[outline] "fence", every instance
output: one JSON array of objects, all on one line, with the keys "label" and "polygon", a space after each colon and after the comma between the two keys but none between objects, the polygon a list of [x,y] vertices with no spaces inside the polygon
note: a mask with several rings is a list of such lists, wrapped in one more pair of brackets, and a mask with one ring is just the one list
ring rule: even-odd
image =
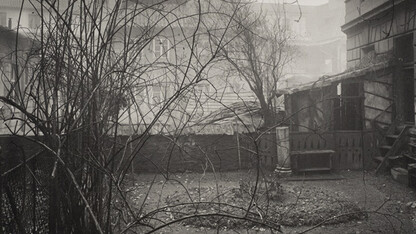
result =
[{"label": "fence", "polygon": [[372,164],[372,158],[376,153],[376,144],[375,133],[371,131],[336,131],[332,132],[317,133],[311,132],[290,132],[290,144],[291,150],[295,151],[318,150],[330,149],[335,151],[332,160],[332,165],[334,170],[358,169],[369,168]]}]

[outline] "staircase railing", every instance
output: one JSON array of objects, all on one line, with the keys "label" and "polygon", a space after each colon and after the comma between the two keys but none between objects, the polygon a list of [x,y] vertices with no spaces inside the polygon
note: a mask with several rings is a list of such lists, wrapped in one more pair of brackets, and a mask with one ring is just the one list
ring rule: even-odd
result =
[{"label": "staircase railing", "polygon": [[376,169],[376,174],[378,173],[381,168],[390,156],[392,156],[402,147],[404,142],[405,142],[408,129],[411,128],[408,126],[404,126],[402,130],[400,132],[397,138],[394,142],[393,144],[386,154],[384,155],[382,160]]},{"label": "staircase railing", "polygon": [[370,122],[373,129],[377,130],[380,135],[384,138],[386,135],[390,134],[394,131],[397,126],[397,119],[394,120],[387,130],[381,128],[377,123],[379,118],[384,115],[387,111],[388,110],[394,106],[394,103],[392,103],[388,106],[374,118]]},{"label": "staircase railing", "polygon": [[[375,131],[374,145],[377,150],[376,149],[376,154],[381,155],[381,153],[380,149],[376,146],[387,143],[386,142],[386,136],[392,132],[393,131],[397,124],[396,121],[393,121],[393,122],[389,127],[387,130],[380,127],[378,123],[377,123],[379,118],[385,114],[391,108],[393,108],[394,104],[395,103],[392,103],[388,106],[374,118],[370,121],[371,126]],[[394,125],[394,128],[393,127],[392,125]]]}]

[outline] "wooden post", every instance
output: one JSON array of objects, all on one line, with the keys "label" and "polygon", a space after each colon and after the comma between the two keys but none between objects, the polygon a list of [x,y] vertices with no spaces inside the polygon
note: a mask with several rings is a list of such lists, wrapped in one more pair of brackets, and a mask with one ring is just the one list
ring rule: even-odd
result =
[{"label": "wooden post", "polygon": [[338,131],[334,131],[332,132],[333,136],[333,145],[332,147],[335,152],[331,160],[332,160],[332,166],[336,169],[338,170],[341,169],[340,162],[341,155],[340,148],[338,142]]},{"label": "wooden post", "polygon": [[[276,163],[277,164],[278,164],[279,152],[279,141],[278,132],[277,128],[275,128],[274,141],[275,145],[276,161],[275,159]],[[273,163],[275,162],[273,161],[272,161]]]},{"label": "wooden post", "polygon": [[239,132],[238,123],[236,119],[236,132],[235,130],[236,134],[237,142],[237,146],[238,160],[239,170],[241,170],[241,158],[240,147],[239,136]]}]

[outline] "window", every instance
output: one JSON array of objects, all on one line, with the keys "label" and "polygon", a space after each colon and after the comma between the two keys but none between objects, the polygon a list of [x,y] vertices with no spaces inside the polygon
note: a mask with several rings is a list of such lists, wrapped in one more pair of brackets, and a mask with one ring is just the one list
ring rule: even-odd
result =
[{"label": "window", "polygon": [[33,12],[30,14],[29,15],[29,28],[32,29],[37,29],[40,25],[41,24],[41,20],[40,16]]},{"label": "window", "polygon": [[197,84],[195,87],[194,94],[195,92],[195,101],[198,103],[196,104],[201,106],[201,108],[202,112],[199,114],[202,114],[204,110],[204,108],[208,108],[207,101],[208,103],[209,92],[209,88],[210,88],[208,84]]},{"label": "window", "polygon": [[405,35],[395,38],[393,43],[394,49],[394,54],[396,58],[400,61],[404,63],[411,63],[413,67],[413,63],[414,57],[413,50],[413,33]]},{"label": "window", "polygon": [[153,41],[153,51],[155,55],[156,58],[162,57],[167,58],[169,57],[169,50],[168,52],[169,46],[169,40],[165,38],[162,38],[158,37],[160,38],[155,38]]},{"label": "window", "polygon": [[9,90],[9,86],[11,74],[11,64],[9,63],[2,63],[1,66],[1,82],[2,82],[4,86],[3,85],[3,90],[2,95],[6,96]]},{"label": "window", "polygon": [[237,81],[233,81],[231,84],[232,87],[230,88],[233,90],[229,90],[232,92],[239,93],[241,90],[243,86],[241,83],[242,82]]},{"label": "window", "polygon": [[157,104],[161,102],[161,87],[159,86],[153,86],[153,96],[152,96],[154,104]]},{"label": "window", "polygon": [[178,101],[179,99],[179,104],[180,110],[186,110],[187,105],[189,101],[189,97],[182,95],[180,97],[179,95]]},{"label": "window", "polygon": [[[1,67],[1,82],[2,82],[4,86],[3,90],[3,94],[4,96],[7,95],[12,88],[15,82],[16,75],[15,67],[15,65],[10,63],[3,63]],[[10,97],[13,101],[15,94],[14,96],[14,92],[12,92],[10,93]]]},{"label": "window", "polygon": [[25,71],[24,84],[23,88],[24,86],[25,88],[27,84],[28,86],[32,73],[33,75],[33,70],[31,68],[27,68]]},{"label": "window", "polygon": [[[7,76],[6,71],[6,64],[0,61],[0,80],[1,84],[5,85],[7,80],[6,77]],[[5,92],[5,88],[2,90],[0,90],[0,95],[4,96],[5,95],[4,90]]]},{"label": "window", "polygon": [[370,45],[370,46],[365,47],[361,49],[361,64],[365,66],[370,65],[368,64],[374,63],[375,59],[377,55],[375,50],[375,46],[374,45]]},{"label": "window", "polygon": [[8,27],[7,26],[7,14],[4,12],[0,12],[0,26]]},{"label": "window", "polygon": [[362,48],[362,58],[367,57],[374,57],[376,55],[375,46],[373,45],[372,45]]},{"label": "window", "polygon": [[205,93],[206,94],[208,93],[209,89],[209,85],[207,84],[198,84],[195,88],[197,94],[200,95]]}]

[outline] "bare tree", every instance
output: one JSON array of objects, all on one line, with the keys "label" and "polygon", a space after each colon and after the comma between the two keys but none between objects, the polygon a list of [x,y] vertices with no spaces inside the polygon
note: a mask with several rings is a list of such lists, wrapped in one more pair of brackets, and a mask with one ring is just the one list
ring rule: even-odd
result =
[{"label": "bare tree", "polygon": [[295,48],[291,43],[292,36],[287,26],[283,5],[272,4],[275,9],[264,9],[262,4],[258,4],[246,3],[243,7],[239,6],[240,8],[234,18],[235,24],[233,28],[235,37],[233,41],[222,48],[221,54],[229,64],[224,69],[229,69],[239,76],[246,83],[256,96],[260,105],[262,111],[264,122],[263,127],[270,127],[276,124],[276,101],[282,94],[278,92],[278,81],[285,75],[288,70],[288,66],[294,57]]},{"label": "bare tree", "polygon": [[[178,219],[168,223],[160,221],[156,216],[165,211],[163,207],[152,211],[144,211],[146,199],[140,207],[133,205],[124,186],[126,175],[131,169],[132,162],[140,153],[141,148],[151,136],[152,129],[159,123],[165,130],[174,121],[175,134],[180,134],[182,129],[189,123],[189,118],[182,118],[190,109],[175,107],[184,105],[184,100],[193,97],[194,102],[201,103],[201,91],[195,91],[198,84],[207,80],[207,71],[218,58],[223,46],[234,37],[227,37],[238,8],[224,11],[215,11],[220,5],[203,4],[199,1],[132,1],[100,1],[88,0],[52,1],[30,0],[21,2],[33,7],[42,21],[37,30],[17,29],[15,49],[9,53],[13,59],[13,77],[5,77],[7,91],[0,100],[10,112],[2,117],[9,133],[36,143],[40,151],[28,157],[32,159],[42,155],[43,167],[41,176],[36,168],[29,168],[33,183],[32,193],[35,200],[41,197],[40,205],[47,206],[47,223],[45,229],[52,233],[110,233],[114,231],[145,230],[155,231],[182,220]],[[229,16],[216,30],[216,42],[202,53],[198,53],[197,38],[210,35],[213,25],[208,19],[218,18],[225,15]],[[18,53],[18,42],[22,32],[28,35],[33,45],[24,53]],[[23,223],[19,214],[15,213],[14,218],[20,231],[32,229]],[[120,134],[124,125],[131,128],[128,137]],[[40,227],[36,220],[43,219],[33,216],[33,231]],[[36,183],[47,186],[42,193],[37,191]],[[238,216],[226,214],[237,219],[251,220],[247,215]],[[169,167],[161,175],[170,180]],[[26,168],[25,159],[17,167]],[[194,105],[194,111],[204,105]],[[212,216],[225,215],[213,212]],[[10,203],[17,210],[18,205]],[[12,173],[16,168],[3,175]],[[198,215],[190,214],[189,218]]]}]

